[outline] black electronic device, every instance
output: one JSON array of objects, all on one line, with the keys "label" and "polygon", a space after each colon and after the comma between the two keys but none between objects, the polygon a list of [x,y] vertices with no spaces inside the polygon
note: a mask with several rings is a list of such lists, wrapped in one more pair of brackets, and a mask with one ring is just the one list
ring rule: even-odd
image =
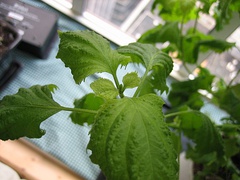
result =
[{"label": "black electronic device", "polygon": [[43,59],[47,57],[52,43],[57,33],[57,26],[58,16],[57,14],[28,4],[18,0],[0,0],[0,15],[17,28],[22,31],[23,35],[22,34],[22,39],[17,48],[35,55],[36,56]]}]

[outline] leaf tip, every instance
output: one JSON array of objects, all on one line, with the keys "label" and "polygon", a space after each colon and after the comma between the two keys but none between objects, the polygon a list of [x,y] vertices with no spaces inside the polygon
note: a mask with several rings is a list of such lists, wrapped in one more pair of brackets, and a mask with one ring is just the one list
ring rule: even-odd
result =
[{"label": "leaf tip", "polygon": [[57,91],[59,89],[57,85],[51,84],[49,84],[48,87],[50,91],[54,93],[56,89]]}]

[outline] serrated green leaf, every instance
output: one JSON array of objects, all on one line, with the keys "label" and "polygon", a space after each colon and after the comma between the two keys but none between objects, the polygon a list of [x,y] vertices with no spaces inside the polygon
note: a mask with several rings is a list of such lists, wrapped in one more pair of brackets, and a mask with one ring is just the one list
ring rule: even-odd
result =
[{"label": "serrated green leaf", "polygon": [[91,160],[95,163],[99,164],[101,169],[108,179],[120,180],[135,179],[168,179],[170,180],[177,179],[178,165],[176,161],[177,157],[177,154],[174,148],[170,131],[166,125],[163,114],[161,110],[164,101],[158,96],[153,94],[149,94],[136,98],[113,99],[104,104],[97,114],[95,122],[90,132],[91,136],[88,148],[92,151]]},{"label": "serrated green leaf", "polygon": [[177,82],[173,82],[171,85],[171,90],[168,96],[168,99],[173,107],[177,106],[186,105],[187,105],[193,109],[198,110],[203,106],[203,102],[202,95],[198,92],[200,89],[204,90],[211,91],[212,84],[214,77],[208,70],[200,67],[199,70],[200,68],[199,76],[192,80],[181,81]]},{"label": "serrated green leaf", "polygon": [[[86,95],[80,99],[76,99],[74,102],[74,107],[77,108],[92,110],[98,110],[100,107],[104,102],[104,100],[100,97],[99,97],[92,93]],[[75,124],[84,125],[84,123],[87,123],[89,125],[93,124],[95,116],[95,114],[87,113],[81,112],[83,113],[73,112],[70,115],[70,116],[72,120]]]},{"label": "serrated green leaf", "polygon": [[109,79],[99,78],[90,85],[92,89],[96,94],[98,96],[100,96],[107,99],[112,99],[117,97],[119,93],[118,92],[118,91],[114,85]]},{"label": "serrated green leaf", "polygon": [[224,140],[224,145],[225,153],[227,158],[230,158],[235,155],[239,153],[240,153],[239,144],[237,143],[238,141],[238,139],[234,138],[229,138]]},{"label": "serrated green leaf", "polygon": [[43,86],[35,85],[28,89],[21,88],[15,95],[9,95],[4,97],[0,102],[0,139],[4,140],[11,139],[15,139],[26,136],[30,138],[39,138],[46,133],[44,130],[40,129],[40,124],[49,117],[56,113],[60,111],[60,105],[53,100],[52,96],[51,91],[57,87],[54,85],[47,85]]},{"label": "serrated green leaf", "polygon": [[167,23],[163,25],[159,25],[147,31],[143,34],[142,35],[138,41],[138,42],[145,43],[157,43],[162,42],[162,43],[166,42],[170,42],[176,44],[178,47],[178,45],[180,41],[180,36],[181,34],[178,26],[178,22],[167,22]]},{"label": "serrated green leaf", "polygon": [[[133,43],[132,43],[127,46],[120,47],[118,50],[119,53],[131,56],[133,62],[140,63],[142,63],[146,68],[146,73],[151,72],[152,74],[152,78],[150,82],[154,88],[159,90],[162,91],[168,90],[168,88],[166,84],[166,79],[172,70],[173,66],[173,62],[170,56],[156,48],[155,46],[149,44]],[[141,79],[144,80],[146,79]]]},{"label": "serrated green leaf", "polygon": [[218,53],[221,53],[225,51],[230,49],[231,48],[235,46],[235,43],[231,43],[223,40],[213,39],[211,40],[205,40],[199,41],[198,46],[194,48],[199,48],[201,46],[206,47],[210,50],[212,50]]},{"label": "serrated green leaf", "polygon": [[219,93],[218,95],[218,99],[220,108],[221,108],[227,111],[233,118],[237,120],[238,123],[240,123],[240,110],[239,112],[240,106],[240,84],[238,84],[227,88],[226,90]]},{"label": "serrated green leaf", "polygon": [[140,82],[140,78],[139,78],[137,73],[136,72],[132,72],[130,73],[129,73],[124,76],[122,81],[123,81],[124,88],[133,88],[138,86]]},{"label": "serrated green leaf", "polygon": [[176,0],[155,0],[152,7],[152,10],[156,8],[158,8],[159,12],[159,16],[166,21],[180,21],[184,20],[184,22],[186,22],[191,19],[194,19],[196,15],[196,8],[195,3],[196,5],[196,0],[180,0],[182,1]]},{"label": "serrated green leaf", "polygon": [[208,117],[202,113],[198,111],[190,111],[189,113],[185,113],[180,115],[179,118],[181,120],[180,127],[183,131],[189,138],[193,139],[196,144],[195,150],[194,150],[198,157],[200,157],[209,154],[216,153],[218,158],[222,158],[224,155],[223,141],[219,132],[217,128],[216,128]]},{"label": "serrated green leaf", "polygon": [[87,77],[95,73],[106,72],[111,73],[109,74],[115,75],[117,69],[119,65],[126,65],[130,61],[129,57],[120,54],[115,50],[110,49],[110,43],[105,39],[101,36],[97,34],[92,31],[71,31],[69,32],[59,32],[60,39],[59,50],[57,56],[59,58],[65,63],[65,66],[70,68],[74,79],[76,83],[80,83]]},{"label": "serrated green leaf", "polygon": [[193,64],[195,64],[197,61],[198,60],[199,48],[195,48],[198,44],[199,40],[200,42],[200,37],[198,36],[189,36],[191,37],[186,36],[182,38],[184,39],[183,40],[181,52],[179,57],[183,60],[182,61]]},{"label": "serrated green leaf", "polygon": [[[216,23],[216,28],[217,30],[221,30],[223,27],[223,25],[228,23],[232,16],[232,10],[235,10],[237,12],[240,8],[239,6],[240,4],[237,4],[235,0],[235,3],[234,0],[219,0],[218,4],[217,2],[217,7],[215,7],[214,12],[214,16]],[[233,8],[231,7],[236,6]]]}]

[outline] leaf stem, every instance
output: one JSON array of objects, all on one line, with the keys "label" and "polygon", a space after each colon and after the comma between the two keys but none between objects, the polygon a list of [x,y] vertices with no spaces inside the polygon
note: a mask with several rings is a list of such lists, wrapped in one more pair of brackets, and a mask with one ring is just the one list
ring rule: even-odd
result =
[{"label": "leaf stem", "polygon": [[135,92],[133,97],[137,97],[141,91],[141,90],[143,87],[145,81],[147,77],[149,70],[148,68],[147,68],[144,74],[141,79],[141,81],[138,87]]},{"label": "leaf stem", "polygon": [[84,109],[76,108],[72,108],[60,106],[50,106],[34,105],[28,105],[24,106],[21,106],[21,108],[24,107],[32,108],[43,109],[52,109],[56,110],[69,111],[75,112],[84,113],[96,114],[98,112],[95,110]]},{"label": "leaf stem", "polygon": [[119,89],[119,82],[117,77],[115,73],[113,75],[112,73],[116,87]]},{"label": "leaf stem", "polygon": [[197,29],[198,22],[199,16],[199,10],[197,10],[196,15],[195,21],[194,21],[193,34],[195,34]]},{"label": "leaf stem", "polygon": [[120,98],[123,98],[124,96],[123,91],[124,93],[124,90],[121,84],[120,85],[116,74],[117,73],[113,73],[112,76],[113,76],[116,87],[117,87]]},{"label": "leaf stem", "polygon": [[185,110],[187,111],[183,111],[171,113],[165,115],[165,118],[167,118],[179,115],[188,113],[194,110]]}]

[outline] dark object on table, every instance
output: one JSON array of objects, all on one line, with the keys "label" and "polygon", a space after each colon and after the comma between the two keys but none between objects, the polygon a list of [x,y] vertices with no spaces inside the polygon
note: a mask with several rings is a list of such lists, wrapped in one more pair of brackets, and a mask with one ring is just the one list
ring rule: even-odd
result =
[{"label": "dark object on table", "polygon": [[0,19],[0,91],[5,87],[8,82],[14,77],[20,68],[21,67],[20,63],[16,62],[17,61],[12,62],[11,58],[9,58],[9,55],[11,52],[17,45],[21,40],[21,36],[19,31],[9,23],[2,19]]},{"label": "dark object on table", "polygon": [[57,27],[58,15],[52,12],[39,8],[30,5],[25,3],[18,0],[1,0],[0,7],[0,15],[13,24],[17,28],[23,32],[22,40],[19,45],[18,48],[22,50],[32,54],[38,57],[43,59],[47,57],[53,41],[57,34]]},{"label": "dark object on table", "polygon": [[4,60],[4,59],[13,48],[20,42],[21,38],[20,32],[15,28],[7,22],[5,20],[1,19],[0,20],[0,62]]},{"label": "dark object on table", "polygon": [[106,180],[106,177],[105,176],[101,171],[97,178],[97,180]]},{"label": "dark object on table", "polygon": [[12,61],[6,70],[0,74],[0,92],[4,89],[7,84],[16,76],[18,72],[21,68],[21,64],[20,63],[16,61]]}]

